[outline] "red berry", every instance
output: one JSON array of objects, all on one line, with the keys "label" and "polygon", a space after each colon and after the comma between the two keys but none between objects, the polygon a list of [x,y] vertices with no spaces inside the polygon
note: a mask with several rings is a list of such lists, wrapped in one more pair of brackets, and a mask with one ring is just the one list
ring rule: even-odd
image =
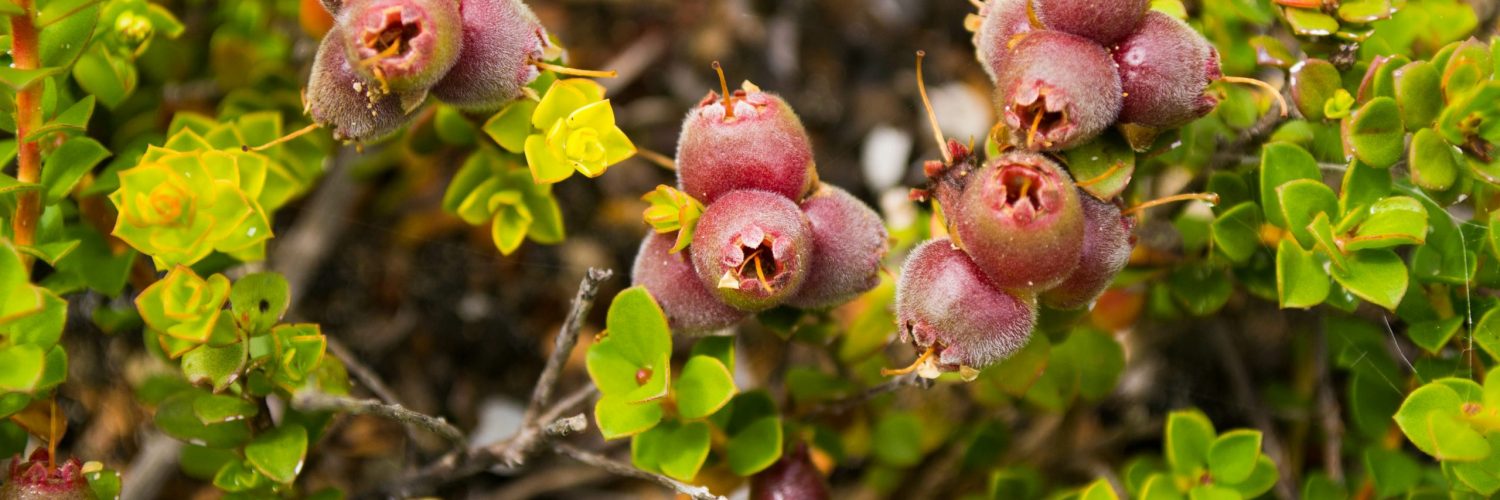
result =
[{"label": "red berry", "polygon": [[799,119],[785,101],[774,95],[753,89],[733,91],[729,109],[717,93],[711,92],[687,115],[683,125],[676,157],[680,189],[706,204],[712,204],[725,193],[742,189],[755,189],[775,193],[798,202],[816,185],[817,178],[810,141]]},{"label": "red berry", "polygon": [[693,264],[701,281],[724,302],[741,310],[754,312],[764,310],[780,304],[797,292],[807,278],[813,245],[811,226],[797,205],[785,197],[766,191],[740,190],[728,193],[706,207],[697,225],[691,245]]},{"label": "red berry", "polygon": [[1045,28],[1088,38],[1106,47],[1112,45],[1132,33],[1140,24],[1150,5],[1150,0],[1032,0],[1032,10]]},{"label": "red berry", "polygon": [[632,271],[633,285],[644,286],[661,306],[674,330],[683,333],[702,333],[726,328],[742,320],[747,314],[725,304],[706,288],[695,273],[688,248],[676,253],[669,253],[676,240],[675,234],[660,234],[652,233],[644,239],[638,252]]},{"label": "red berry", "polygon": [[1118,207],[1080,191],[1078,196],[1081,200],[1085,223],[1085,232],[1079,265],[1070,276],[1059,285],[1043,293],[1040,297],[1042,302],[1050,307],[1058,309],[1075,309],[1088,306],[1108,288],[1116,275],[1127,263],[1133,246],[1131,235],[1135,219],[1122,215]]},{"label": "red berry", "polygon": [[1027,10],[1027,0],[987,0],[981,8],[978,15],[982,20],[973,37],[977,58],[992,81],[997,81],[1008,58],[1010,51],[1010,44],[1015,36],[1032,30]]},{"label": "red berry", "polygon": [[1116,121],[1122,105],[1120,78],[1108,51],[1089,39],[1054,31],[1033,31],[1016,41],[997,81],[995,104],[1009,132],[1009,144],[1023,149],[1056,151],[1070,148],[1093,139]]},{"label": "red berry", "polygon": [[829,485],[811,460],[806,444],[798,443],[798,445],[780,458],[776,463],[751,477],[749,499],[754,500],[825,500],[830,498]]},{"label": "red berry", "polygon": [[452,0],[356,0],[339,15],[338,21],[346,55],[359,73],[368,81],[383,81],[391,91],[404,92],[427,89],[447,74],[457,60],[460,52],[460,20],[458,4]]},{"label": "red berry", "polygon": [[59,464],[56,468],[50,467],[48,461],[49,455],[46,447],[38,447],[25,462],[17,455],[10,462],[6,479],[0,487],[0,499],[11,500],[86,500],[94,498],[81,471],[81,465],[75,457]]},{"label": "red berry", "polygon": [[460,10],[463,30],[462,49],[457,62],[447,75],[432,88],[432,94],[444,102],[466,109],[493,110],[521,96],[523,88],[539,76],[539,69],[532,63],[543,60],[545,50],[551,46],[546,31],[530,9],[519,0],[463,0]]},{"label": "red berry", "polygon": [[1222,77],[1217,51],[1204,37],[1182,21],[1160,12],[1152,11],[1147,14],[1139,30],[1119,43],[1112,53],[1118,66],[1123,90],[1126,95],[1119,121],[1160,129],[1172,128],[1183,125],[1205,115],[1214,109],[1218,100],[1206,92],[1208,85]]},{"label": "red berry", "polygon": [[343,36],[336,26],[321,43],[313,64],[305,97],[305,106],[315,122],[330,130],[336,140],[364,142],[382,138],[396,131],[409,120],[398,95],[384,93],[375,85],[359,77],[340,48]]},{"label": "red berry", "polygon": [[994,158],[972,173],[973,177],[958,198],[957,206],[943,206],[953,231],[965,250],[998,287],[1010,290],[1042,290],[1053,287],[1071,274],[1078,264],[1084,237],[1084,219],[1077,189],[1063,169],[1040,153],[1012,152]]},{"label": "red berry", "polygon": [[879,216],[868,206],[840,188],[825,184],[802,204],[802,210],[811,224],[814,247],[809,274],[800,290],[787,302],[791,305],[802,308],[822,308],[841,304],[875,287],[880,281],[881,260],[889,249],[888,234]]},{"label": "red berry", "polygon": [[1003,359],[1025,345],[1036,322],[1036,307],[1034,301],[996,288],[965,253],[953,247],[949,239],[935,239],[918,246],[909,256],[897,285],[897,304],[898,329],[903,340],[913,342],[920,348],[934,350],[939,365],[949,370],[963,366],[981,368]]}]

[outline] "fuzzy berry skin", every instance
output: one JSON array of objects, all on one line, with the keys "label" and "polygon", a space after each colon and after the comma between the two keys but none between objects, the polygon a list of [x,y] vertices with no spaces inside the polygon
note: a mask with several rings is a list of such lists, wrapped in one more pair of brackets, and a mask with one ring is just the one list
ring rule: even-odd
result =
[{"label": "fuzzy berry skin", "polygon": [[676,157],[680,189],[706,204],[712,204],[721,196],[734,190],[755,189],[775,193],[798,202],[817,184],[814,159],[809,139],[800,120],[784,100],[775,95],[751,89],[733,91],[731,101],[732,117],[727,113],[724,101],[717,93],[711,92],[688,114],[683,124]]},{"label": "fuzzy berry skin", "polygon": [[698,222],[691,245],[694,268],[703,284],[725,303],[743,311],[756,312],[779,305],[797,292],[807,278],[812,258],[813,240],[810,224],[797,205],[779,194],[753,190],[739,190],[726,194],[707,207]]},{"label": "fuzzy berry skin", "polygon": [[1106,47],[1111,46],[1136,30],[1149,8],[1151,0],[1032,0],[1032,9],[1038,19],[1045,28],[1088,38]]},{"label": "fuzzy berry skin", "polygon": [[1027,11],[1027,0],[987,0],[981,8],[978,14],[982,22],[973,37],[977,59],[992,81],[995,82],[1001,74],[1010,53],[1010,45],[1015,36],[1033,30]]},{"label": "fuzzy berry skin", "polygon": [[897,286],[896,308],[899,332],[903,340],[913,342],[921,349],[935,348],[939,366],[952,370],[962,366],[981,368],[1004,359],[1025,345],[1036,322],[1036,307],[1034,298],[1019,296],[995,287],[965,253],[953,247],[949,239],[935,239],[918,246],[908,257]]},{"label": "fuzzy berry skin", "polygon": [[1112,53],[1118,66],[1123,90],[1126,94],[1119,121],[1159,129],[1166,129],[1183,125],[1207,114],[1217,105],[1218,99],[1206,92],[1208,85],[1222,77],[1218,52],[1204,37],[1182,21],[1160,12],[1152,11],[1147,14],[1139,30],[1119,43]]},{"label": "fuzzy berry skin", "polygon": [[457,61],[461,46],[459,4],[454,0],[355,0],[342,10],[337,20],[343,40],[345,54],[355,69],[368,81],[383,79],[392,92],[407,92],[427,89],[444,77]]},{"label": "fuzzy berry skin", "polygon": [[367,142],[382,138],[396,131],[409,120],[398,95],[381,93],[379,89],[359,76],[342,52],[341,46],[343,36],[336,26],[321,43],[313,64],[305,96],[305,107],[315,122],[330,130],[337,141]]},{"label": "fuzzy berry skin", "polygon": [[48,466],[48,453],[46,447],[39,447],[25,462],[18,456],[11,458],[4,483],[0,488],[0,499],[11,500],[91,500],[93,496],[81,471],[82,466],[75,457],[59,464],[55,469]]},{"label": "fuzzy berry skin", "polygon": [[868,206],[842,189],[825,183],[818,191],[803,202],[801,208],[811,225],[814,247],[810,271],[805,283],[788,302],[792,306],[808,309],[826,308],[846,302],[878,285],[880,281],[881,260],[889,249],[888,234],[879,216]]},{"label": "fuzzy berry skin", "polygon": [[1134,218],[1122,216],[1120,209],[1112,203],[1101,201],[1080,190],[1078,196],[1081,200],[1085,222],[1085,234],[1078,266],[1068,278],[1057,286],[1041,294],[1040,298],[1043,304],[1056,309],[1077,309],[1089,306],[1109,287],[1115,277],[1127,264],[1133,245],[1131,234],[1134,226]]},{"label": "fuzzy berry skin", "polygon": [[1056,31],[1033,31],[1016,41],[997,81],[995,104],[1009,133],[1008,143],[1021,149],[1055,151],[1067,149],[1093,139],[1116,121],[1122,106],[1121,81],[1109,52],[1092,40]]},{"label": "fuzzy berry skin", "polygon": [[690,334],[711,332],[732,326],[747,316],[745,312],[732,308],[724,303],[706,288],[695,272],[688,248],[676,253],[669,253],[676,240],[675,234],[662,234],[652,233],[644,239],[638,252],[632,271],[632,284],[645,287],[664,310],[673,331]]},{"label": "fuzzy berry skin", "polygon": [[529,8],[519,0],[463,0],[460,9],[462,20],[462,50],[457,62],[447,75],[432,88],[432,94],[443,102],[465,109],[478,111],[495,110],[522,95],[523,88],[539,76],[539,69],[531,63],[545,59],[544,52],[551,46],[545,29]]},{"label": "fuzzy berry skin", "polygon": [[1078,191],[1065,171],[1054,162],[1040,154],[1025,152],[1010,152],[992,159],[970,175],[976,176],[958,197],[957,206],[944,207],[954,234],[974,261],[997,286],[1009,290],[1039,291],[1053,287],[1068,277],[1077,267],[1082,250],[1085,228],[1084,218]]},{"label": "fuzzy berry skin", "polygon": [[774,464],[751,477],[749,500],[826,500],[831,498],[828,483],[811,460],[806,444],[800,442],[796,447],[785,454]]}]

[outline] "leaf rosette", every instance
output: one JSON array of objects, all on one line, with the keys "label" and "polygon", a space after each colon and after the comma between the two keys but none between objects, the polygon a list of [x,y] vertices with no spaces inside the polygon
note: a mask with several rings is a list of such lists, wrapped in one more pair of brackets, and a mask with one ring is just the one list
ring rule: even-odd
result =
[{"label": "leaf rosette", "polygon": [[222,311],[230,292],[230,282],[224,275],[216,274],[206,279],[201,278],[186,266],[177,266],[161,280],[148,287],[137,297],[136,305],[147,327],[160,335],[164,351],[175,357],[190,348],[208,342],[219,325]]}]

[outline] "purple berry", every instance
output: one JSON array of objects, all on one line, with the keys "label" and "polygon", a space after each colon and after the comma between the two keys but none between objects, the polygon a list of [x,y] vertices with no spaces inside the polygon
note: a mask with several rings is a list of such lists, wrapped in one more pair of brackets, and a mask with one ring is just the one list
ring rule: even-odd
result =
[{"label": "purple berry", "polygon": [[1120,209],[1112,203],[1101,201],[1081,191],[1077,197],[1081,198],[1085,224],[1085,232],[1079,265],[1070,276],[1059,285],[1041,294],[1041,301],[1047,306],[1058,309],[1075,309],[1088,306],[1108,288],[1116,275],[1127,263],[1133,246],[1131,235],[1134,224],[1134,218],[1122,216]]},{"label": "purple berry", "polygon": [[632,271],[633,285],[644,286],[661,306],[674,330],[683,333],[702,333],[726,328],[742,320],[747,314],[725,304],[706,288],[695,272],[688,249],[675,253],[669,253],[676,240],[675,234],[652,233],[644,239],[638,252]]},{"label": "purple berry", "polygon": [[407,92],[427,89],[444,77],[458,59],[461,41],[459,7],[454,0],[357,0],[341,12],[338,19],[346,56],[366,81],[382,82],[393,92]]},{"label": "purple berry", "polygon": [[1022,149],[1055,151],[1067,149],[1093,139],[1116,121],[1122,105],[1121,81],[1109,52],[1089,39],[1054,31],[1032,31],[1015,42],[997,81],[995,104],[1009,133],[1008,143]]},{"label": "purple berry", "polygon": [[957,205],[943,207],[958,241],[994,284],[1004,289],[1037,291],[1053,287],[1071,274],[1078,265],[1084,238],[1084,219],[1078,191],[1065,171],[1054,162],[1041,154],[1025,152],[1010,152],[994,158],[972,173],[973,177],[958,198]]},{"label": "purple berry", "polygon": [[1027,11],[1027,0],[987,0],[979,10],[980,24],[973,37],[977,58],[992,81],[997,81],[1008,58],[1011,43],[1015,36],[1033,30]]},{"label": "purple berry", "polygon": [[1149,8],[1151,0],[1031,0],[1031,7],[1036,17],[1046,29],[1059,31],[1088,38],[1106,47],[1110,46],[1134,32]]},{"label": "purple berry", "polygon": [[724,195],[706,208],[698,222],[691,245],[694,268],[705,286],[726,303],[741,310],[754,312],[764,310],[780,304],[797,292],[809,274],[813,247],[812,230],[807,219],[796,204],[779,194],[764,191],[738,190]]},{"label": "purple berry", "polygon": [[881,260],[889,249],[888,234],[879,216],[869,207],[842,189],[824,183],[819,190],[802,203],[802,210],[810,222],[814,246],[810,270],[805,283],[787,303],[800,308],[823,308],[841,304],[875,287],[880,281]]},{"label": "purple berry", "polygon": [[1183,125],[1205,115],[1214,109],[1218,100],[1206,92],[1208,85],[1222,77],[1217,51],[1204,37],[1182,21],[1160,12],[1152,11],[1147,14],[1139,30],[1119,43],[1113,52],[1125,94],[1124,104],[1119,118],[1120,122],[1160,129],[1172,128]]},{"label": "purple berry", "polygon": [[321,43],[313,64],[305,96],[305,108],[315,122],[330,130],[336,140],[362,142],[372,141],[389,135],[408,122],[409,118],[402,105],[400,96],[381,92],[375,85],[362,79],[354,70],[339,46],[343,38],[339,29],[335,27]]},{"label": "purple berry", "polygon": [[811,460],[806,444],[799,443],[796,447],[781,457],[776,463],[751,477],[749,499],[754,500],[825,500],[830,498],[829,485]]},{"label": "purple berry", "polygon": [[460,10],[463,29],[462,50],[456,63],[446,76],[432,88],[432,94],[443,102],[470,110],[494,110],[522,95],[522,89],[539,76],[539,70],[533,63],[544,59],[544,53],[550,46],[546,31],[530,9],[519,0],[463,0]]},{"label": "purple berry", "polygon": [[949,239],[935,239],[918,246],[908,258],[897,286],[897,304],[898,329],[903,340],[913,342],[920,348],[933,350],[938,364],[945,369],[953,370],[960,366],[981,368],[1006,358],[1026,344],[1036,321],[1035,299],[1023,298],[995,287],[965,253],[953,247]]},{"label": "purple berry", "polygon": [[810,141],[799,118],[780,97],[753,89],[733,91],[728,107],[717,93],[711,92],[687,115],[682,128],[676,159],[678,167],[679,188],[706,204],[712,204],[721,196],[734,190],[753,189],[771,192],[798,202],[818,183]]}]

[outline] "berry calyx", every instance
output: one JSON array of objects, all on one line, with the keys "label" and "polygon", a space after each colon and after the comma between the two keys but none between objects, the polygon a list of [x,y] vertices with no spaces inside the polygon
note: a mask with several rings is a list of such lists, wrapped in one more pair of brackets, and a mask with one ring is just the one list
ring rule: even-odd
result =
[{"label": "berry calyx", "polygon": [[420,104],[420,97],[409,99],[417,101],[403,104],[402,96],[384,92],[374,84],[360,77],[340,48],[343,37],[341,30],[336,26],[321,43],[314,60],[304,100],[304,107],[316,123],[330,130],[336,140],[366,142],[382,138],[396,131],[408,121],[407,111]]},{"label": "berry calyx", "polygon": [[739,190],[727,194],[708,205],[699,221],[690,248],[695,270],[706,287],[727,304],[744,311],[756,312],[778,305],[797,292],[809,274],[813,244],[810,224],[797,205],[785,197],[767,191]]},{"label": "berry calyx", "polygon": [[676,237],[671,234],[652,233],[645,237],[639,249],[634,263],[631,277],[633,285],[644,286],[661,307],[668,319],[668,323],[674,331],[691,334],[709,332],[729,327],[743,319],[748,314],[724,303],[708,289],[698,277],[691,260],[691,249],[673,253]]},{"label": "berry calyx", "polygon": [[542,25],[529,8],[519,0],[463,0],[459,8],[462,28],[462,49],[454,66],[430,91],[435,97],[446,103],[469,110],[495,110],[521,96],[524,88],[539,76],[540,70],[535,63],[544,60],[552,46]]},{"label": "berry calyx", "polygon": [[354,3],[340,15],[339,20],[346,55],[365,80],[379,83],[386,92],[406,92],[427,89],[445,76],[458,60],[461,45],[459,5],[451,0],[363,0]]},{"label": "berry calyx", "polygon": [[1119,208],[1112,203],[1106,202],[1080,191],[1085,224],[1085,232],[1081,254],[1077,268],[1063,282],[1041,294],[1041,303],[1056,309],[1076,309],[1089,306],[1106,290],[1120,270],[1127,264],[1133,246],[1131,233],[1134,226],[1134,219],[1122,214]]},{"label": "berry calyx", "polygon": [[1046,28],[1088,38],[1107,47],[1126,37],[1138,27],[1150,6],[1150,0],[1112,0],[1108,2],[1100,2],[1096,0],[1030,0],[1032,12],[1040,23]]},{"label": "berry calyx", "polygon": [[802,203],[801,209],[809,221],[812,232],[813,250],[809,274],[801,288],[788,300],[788,304],[801,308],[823,308],[840,304],[874,288],[880,281],[881,261],[889,248],[888,235],[880,217],[868,206],[844,190],[825,183],[819,190]]},{"label": "berry calyx", "polygon": [[994,158],[972,173],[969,183],[957,197],[956,204],[944,206],[953,234],[974,261],[997,286],[1010,290],[1043,290],[1056,285],[1072,273],[1078,262],[1084,237],[1084,219],[1078,191],[1065,171],[1053,161],[1037,153],[1014,151]]},{"label": "berry calyx", "polygon": [[87,500],[93,498],[82,472],[82,466],[77,459],[73,458],[54,466],[46,447],[38,447],[24,462],[19,455],[11,459],[4,484],[0,486],[0,498],[24,500]]},{"label": "berry calyx", "polygon": [[1033,31],[1016,39],[997,80],[995,103],[1007,131],[1005,141],[1021,149],[1056,151],[1070,148],[1093,139],[1117,120],[1122,106],[1121,80],[1108,51],[1089,39],[1054,31]]},{"label": "berry calyx", "polygon": [[964,252],[954,247],[949,239],[935,239],[918,246],[909,256],[897,285],[896,309],[899,333],[902,339],[931,352],[926,355],[931,367],[941,371],[959,371],[965,367],[975,369],[982,368],[1006,358],[1026,344],[1036,321],[1035,299],[1028,295],[1020,295],[997,288]]},{"label": "berry calyx", "polygon": [[800,201],[817,186],[817,176],[810,141],[800,120],[784,100],[745,81],[741,88],[723,96],[711,91],[689,113],[684,121],[676,156],[680,189],[706,204],[711,204],[722,195],[735,190],[754,189],[775,193],[795,201]]}]

